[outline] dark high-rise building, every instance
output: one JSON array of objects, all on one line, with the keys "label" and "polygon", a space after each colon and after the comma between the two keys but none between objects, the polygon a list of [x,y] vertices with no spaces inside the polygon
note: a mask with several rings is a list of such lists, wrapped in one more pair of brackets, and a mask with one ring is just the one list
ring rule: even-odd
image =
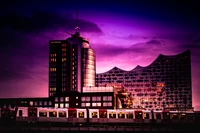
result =
[{"label": "dark high-rise building", "polygon": [[95,54],[94,50],[90,48],[89,43],[89,41],[81,36],[79,32],[77,32],[74,34],[69,38],[65,40],[51,40],[49,43],[49,57],[49,95],[50,97],[56,95],[58,96],[64,93],[64,94],[70,92],[82,92],[82,87],[96,86],[95,85],[95,79],[96,67]]},{"label": "dark high-rise building", "polygon": [[117,89],[122,88],[129,92],[132,100],[132,108],[144,108],[152,110],[152,109],[157,110],[161,110],[165,108],[188,109],[192,109],[192,99],[191,76],[191,59],[190,50],[173,56],[169,56],[160,54],[155,61],[146,67],[137,66],[137,67],[129,71],[122,70],[116,67],[104,73],[96,74],[96,86],[112,86]]}]

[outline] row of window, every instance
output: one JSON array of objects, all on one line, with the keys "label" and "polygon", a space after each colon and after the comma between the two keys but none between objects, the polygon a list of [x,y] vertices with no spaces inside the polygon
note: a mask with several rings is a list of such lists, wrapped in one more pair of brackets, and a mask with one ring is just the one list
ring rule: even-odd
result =
[{"label": "row of window", "polygon": [[50,91],[56,91],[56,87],[50,87]]},{"label": "row of window", "polygon": [[[89,106],[96,107],[101,107],[102,106],[101,102],[96,103],[92,103],[92,104],[88,102],[89,103],[81,103],[81,106],[84,107],[91,107]],[[112,102],[103,102],[103,106],[107,107],[108,106],[112,106]]]},{"label": "row of window", "polygon": [[[101,101],[101,96],[92,96],[92,101]],[[103,101],[112,101],[112,96],[103,96]],[[89,96],[87,97],[83,97],[82,96],[81,101],[85,102],[83,101],[90,101],[90,97]]]},{"label": "row of window", "polygon": [[50,58],[50,62],[56,62],[56,58]]},{"label": "row of window", "polygon": [[52,54],[50,54],[50,57],[56,57],[56,53]]},{"label": "row of window", "polygon": [[56,68],[50,68],[50,72],[55,72],[56,70]]},{"label": "row of window", "polygon": [[[49,105],[50,107],[52,104],[52,102],[50,101],[34,101],[34,106],[39,106],[37,105],[42,106],[44,105],[45,106]],[[30,106],[33,106],[33,101],[30,101]]]},{"label": "row of window", "polygon": [[[62,97],[58,98],[60,97],[55,97],[55,102],[58,102],[60,99],[60,102],[67,101],[68,102],[69,101],[69,97]],[[75,98],[78,99],[78,97]]]},{"label": "row of window", "polygon": [[65,103],[64,105],[64,103],[60,103],[60,107],[59,106],[59,104],[57,103],[55,103],[55,108],[64,108],[69,108],[69,103]]}]

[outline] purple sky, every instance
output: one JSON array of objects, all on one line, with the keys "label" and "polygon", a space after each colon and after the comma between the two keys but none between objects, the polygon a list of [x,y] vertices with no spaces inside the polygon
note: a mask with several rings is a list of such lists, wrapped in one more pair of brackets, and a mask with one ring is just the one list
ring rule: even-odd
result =
[{"label": "purple sky", "polygon": [[200,68],[200,17],[198,3],[186,3],[152,2],[145,3],[139,2],[131,2],[130,0],[116,1],[113,3],[101,0],[102,2],[86,0],[83,2],[61,1],[57,0],[53,2],[40,2],[28,1],[16,2],[8,0],[0,8],[1,23],[0,28],[1,43],[0,46],[0,54],[2,61],[0,68],[0,97],[48,97],[48,41],[54,39],[65,39],[69,37],[66,31],[74,33],[76,13],[76,9],[79,8],[79,21],[80,31],[83,36],[89,39],[91,47],[96,50],[97,70],[98,74],[109,70],[115,66],[125,70],[130,70],[138,65],[147,66],[155,60],[159,54],[170,55],[176,55],[190,48],[192,56],[192,75],[193,105],[196,110],[200,110]]}]

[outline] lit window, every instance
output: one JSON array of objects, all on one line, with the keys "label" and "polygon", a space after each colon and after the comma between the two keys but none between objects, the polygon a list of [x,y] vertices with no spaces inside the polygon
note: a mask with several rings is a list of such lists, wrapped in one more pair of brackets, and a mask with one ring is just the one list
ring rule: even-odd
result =
[{"label": "lit window", "polygon": [[69,108],[69,103],[65,103],[65,108]]},{"label": "lit window", "polygon": [[65,101],[69,101],[69,97],[65,97]]},{"label": "lit window", "polygon": [[89,107],[90,105],[90,103],[86,103],[86,106]]},{"label": "lit window", "polygon": [[30,106],[33,106],[33,101],[30,101]]},{"label": "lit window", "polygon": [[49,106],[53,105],[52,104],[51,100],[50,102],[49,100]]},{"label": "lit window", "polygon": [[60,103],[60,108],[64,108],[64,104],[62,103]]},{"label": "lit window", "polygon": [[96,103],[92,103],[92,106],[96,106]]},{"label": "lit window", "polygon": [[56,58],[50,58],[50,62],[56,62]]},{"label": "lit window", "polygon": [[78,106],[78,103],[76,103],[76,106]]},{"label": "lit window", "polygon": [[75,98],[78,99],[78,97]]},{"label": "lit window", "polygon": [[41,102],[40,100],[39,105],[42,106],[42,101]]},{"label": "lit window", "polygon": [[101,106],[101,103],[96,103],[97,106]]},{"label": "lit window", "polygon": [[62,62],[66,62],[66,58],[62,58]]},{"label": "lit window", "polygon": [[58,103],[55,103],[55,108],[58,108]]},{"label": "lit window", "polygon": [[50,68],[50,72],[55,72],[56,70],[56,68]]}]

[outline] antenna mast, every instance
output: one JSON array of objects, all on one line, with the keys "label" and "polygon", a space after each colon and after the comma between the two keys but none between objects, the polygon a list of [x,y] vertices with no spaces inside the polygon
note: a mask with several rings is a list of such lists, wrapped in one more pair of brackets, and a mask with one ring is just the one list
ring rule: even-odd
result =
[{"label": "antenna mast", "polygon": [[79,32],[80,27],[79,29],[78,24],[78,10],[77,8],[76,15],[76,27],[75,28],[76,32]]}]

